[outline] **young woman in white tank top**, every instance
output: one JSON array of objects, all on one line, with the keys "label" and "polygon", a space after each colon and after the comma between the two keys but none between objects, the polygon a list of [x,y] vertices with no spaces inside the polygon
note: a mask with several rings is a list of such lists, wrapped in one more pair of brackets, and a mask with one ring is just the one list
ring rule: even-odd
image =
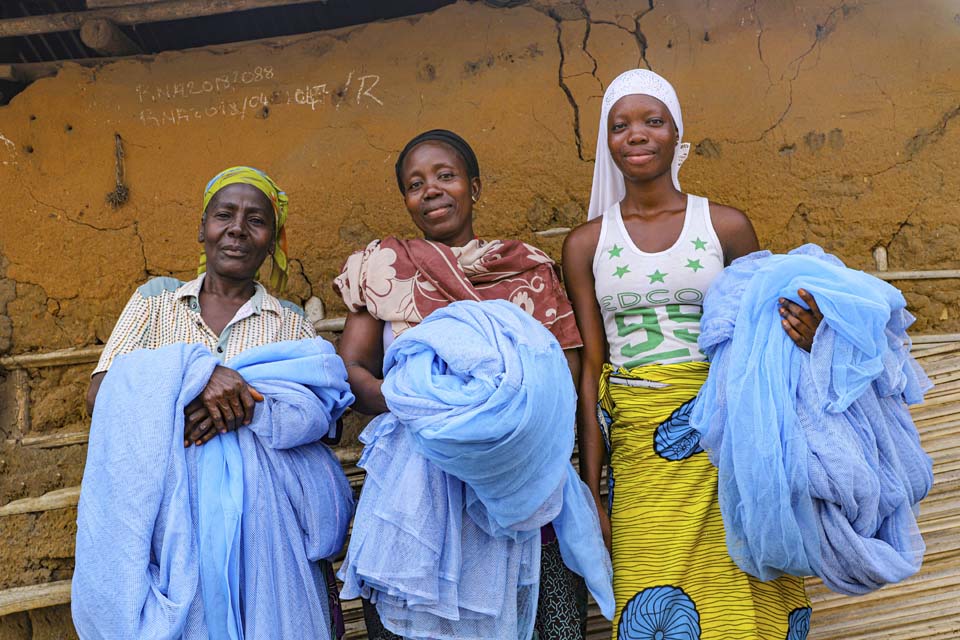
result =
[{"label": "young woman in white tank top", "polygon": [[[740,638],[805,638],[810,611],[800,578],[785,577],[764,584],[740,571],[727,554],[716,489],[716,475],[686,418],[709,368],[696,344],[703,299],[712,280],[733,260],[759,249],[756,235],[744,212],[681,192],[676,174],[689,146],[681,144],[683,128],[677,96],[666,79],[644,69],[623,73],[608,87],[603,100],[588,222],[571,231],[563,247],[563,271],[584,344],[579,392],[580,473],[594,495],[601,513],[600,476],[606,453],[602,433],[609,436],[611,474],[614,481],[610,520],[600,517],[612,546],[617,607],[613,637],[622,639],[664,637],[729,639]],[[820,317],[813,299],[804,292],[797,292],[813,311],[781,299],[783,326],[799,347],[809,350]]]},{"label": "young woman in white tank top", "polygon": [[601,219],[601,227],[592,267],[595,284],[595,296],[600,308],[608,343],[609,362],[616,366],[630,368],[656,362],[663,364],[705,359],[697,347],[703,299],[710,284],[723,268],[723,250],[711,221],[708,199],[688,194],[680,233],[675,242],[662,251],[648,252],[636,247],[625,226],[619,203],[612,205]]}]

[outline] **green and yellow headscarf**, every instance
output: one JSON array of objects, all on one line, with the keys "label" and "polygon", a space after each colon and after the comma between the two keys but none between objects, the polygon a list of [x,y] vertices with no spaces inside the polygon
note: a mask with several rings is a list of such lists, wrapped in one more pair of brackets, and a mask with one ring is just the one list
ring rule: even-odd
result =
[{"label": "green and yellow headscarf", "polygon": [[[246,184],[255,187],[269,198],[273,206],[275,217],[274,247],[272,254],[272,265],[269,284],[274,290],[282,292],[286,286],[288,274],[287,245],[285,227],[288,209],[288,197],[270,177],[261,171],[250,167],[238,166],[226,169],[213,178],[205,188],[201,213],[203,215],[209,203],[215,194],[224,187],[234,184]],[[204,273],[206,269],[206,255],[202,249],[197,275]]]}]

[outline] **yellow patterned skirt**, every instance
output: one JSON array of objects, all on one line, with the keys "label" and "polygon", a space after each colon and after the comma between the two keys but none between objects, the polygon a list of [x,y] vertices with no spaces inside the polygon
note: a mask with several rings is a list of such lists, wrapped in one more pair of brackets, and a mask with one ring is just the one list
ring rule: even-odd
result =
[{"label": "yellow patterned skirt", "polygon": [[805,640],[809,626],[810,610],[801,578],[786,576],[765,583],[739,570],[728,555],[718,499],[717,472],[699,446],[699,437],[689,426],[688,415],[699,390],[707,376],[709,365],[703,362],[643,366],[628,371],[605,365],[600,384],[600,410],[608,422],[613,480],[611,521],[613,544],[614,588],[617,603],[613,640]]}]

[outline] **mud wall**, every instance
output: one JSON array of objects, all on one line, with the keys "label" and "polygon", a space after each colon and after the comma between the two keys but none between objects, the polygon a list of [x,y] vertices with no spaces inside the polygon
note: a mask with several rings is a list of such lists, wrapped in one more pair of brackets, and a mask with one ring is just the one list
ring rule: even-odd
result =
[{"label": "mud wall", "polygon": [[[0,355],[101,344],[134,287],[156,274],[189,278],[196,267],[200,193],[208,178],[226,166],[243,163],[266,168],[291,195],[289,234],[293,264],[289,297],[301,303],[313,295],[324,300],[330,317],[343,312],[329,285],[346,255],[378,236],[414,232],[394,185],[393,164],[406,139],[426,128],[445,127],[458,131],[476,147],[485,181],[476,227],[483,237],[520,237],[558,256],[562,238],[536,236],[535,231],[575,225],[585,219],[602,89],[627,67],[647,66],[672,79],[680,95],[691,156],[680,175],[685,189],[746,210],[766,247],[779,250],[814,241],[858,268],[873,269],[872,249],[887,247],[891,269],[960,268],[960,54],[960,12],[947,0],[830,3],[816,0],[638,2],[599,0],[583,2],[530,2],[507,10],[465,1],[422,16],[265,44],[169,54],[90,69],[67,65],[57,77],[35,82],[0,113]],[[90,366],[29,370],[30,433],[18,433],[13,375],[0,371],[0,503],[80,484],[84,445],[32,449],[16,443],[23,436],[83,430],[82,396]],[[72,567],[73,508],[0,518],[0,589],[68,578]],[[901,282],[922,334],[960,331],[960,302],[956,281]],[[70,627],[65,606],[0,618],[0,637],[62,637]],[[106,199],[117,185],[116,133],[123,139],[123,180],[130,198],[116,209]]]}]

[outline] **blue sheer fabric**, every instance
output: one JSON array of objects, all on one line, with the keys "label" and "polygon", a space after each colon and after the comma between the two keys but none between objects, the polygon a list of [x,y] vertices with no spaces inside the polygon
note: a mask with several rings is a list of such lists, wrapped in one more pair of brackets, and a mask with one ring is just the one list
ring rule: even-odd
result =
[{"label": "blue sheer fabric", "polygon": [[[781,256],[760,251],[734,261],[712,285],[705,299],[699,344],[711,362],[710,375],[692,412],[691,425],[701,433],[701,442],[719,471],[719,497],[731,557],[743,570],[764,580],[785,574],[820,576],[828,587],[840,593],[861,594],[907,578],[919,569],[925,548],[916,523],[916,507],[932,486],[932,463],[922,448],[906,405],[921,402],[930,382],[909,353],[906,330],[913,320],[899,291],[881,280],[850,268],[815,245],[806,245]],[[799,302],[798,288],[812,292],[823,315],[810,355],[796,347],[781,327],[777,302],[781,296]]]},{"label": "blue sheer fabric", "polygon": [[210,640],[239,640],[243,638],[242,619],[240,607],[240,576],[241,524],[243,513],[243,460],[236,431],[211,439],[200,451],[198,463],[198,515],[197,522],[201,588],[203,593],[204,613]]},{"label": "blue sheer fabric", "polygon": [[506,301],[456,302],[436,312],[397,339],[385,354],[383,393],[390,411],[371,422],[360,438],[366,444],[360,463],[367,475],[342,573],[344,598],[365,597],[374,602],[386,629],[408,638],[525,640],[531,637],[537,605],[540,552],[540,527],[553,521],[565,564],[583,577],[608,619],[613,613],[612,573],[592,498],[570,463],[574,442],[575,392],[564,354],[553,336],[522,309]]},{"label": "blue sheer fabric", "polygon": [[257,407],[252,424],[198,447],[183,448],[183,407],[201,392],[218,361],[203,345],[173,345],[155,350],[141,350],[117,359],[102,383],[93,418],[79,506],[76,563],[72,588],[72,619],[81,638],[129,638],[330,637],[326,589],[316,561],[336,554],[342,548],[353,509],[352,493],[334,454],[318,440],[329,432],[352,398],[342,362],[327,341],[316,339],[271,344],[248,350],[228,362],[266,397]]}]

